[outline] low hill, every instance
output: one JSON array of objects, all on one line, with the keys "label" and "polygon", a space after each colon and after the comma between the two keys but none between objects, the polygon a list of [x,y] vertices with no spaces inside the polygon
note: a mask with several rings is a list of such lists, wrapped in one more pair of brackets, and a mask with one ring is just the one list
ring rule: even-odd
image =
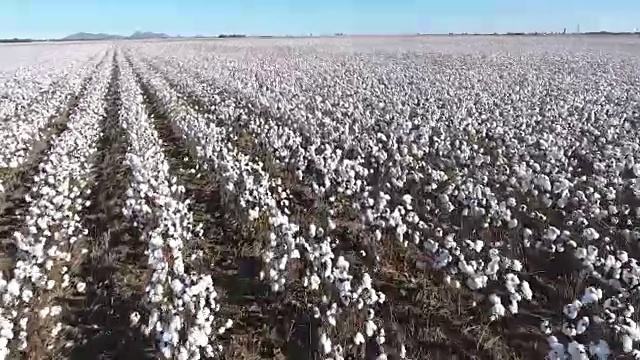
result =
[{"label": "low hill", "polygon": [[89,40],[104,40],[127,39],[149,39],[166,38],[170,38],[170,36],[164,33],[142,32],[138,31],[129,36],[125,36],[102,33],[93,33],[81,32],[69,35],[61,39],[62,40],[70,41]]}]

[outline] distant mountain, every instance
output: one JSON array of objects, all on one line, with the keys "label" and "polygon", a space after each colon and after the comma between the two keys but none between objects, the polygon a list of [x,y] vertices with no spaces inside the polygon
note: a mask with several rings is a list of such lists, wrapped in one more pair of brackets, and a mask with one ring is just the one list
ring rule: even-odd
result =
[{"label": "distant mountain", "polygon": [[61,40],[101,40],[116,39],[120,39],[125,38],[122,36],[103,33],[92,33],[80,32],[65,37]]},{"label": "distant mountain", "polygon": [[131,39],[147,39],[166,38],[170,38],[170,36],[166,34],[162,33],[144,32],[137,31],[130,36],[128,37]]},{"label": "distant mountain", "polygon": [[129,36],[125,36],[102,33],[91,33],[81,32],[70,35],[63,38],[61,40],[69,41],[86,40],[104,40],[127,39],[153,39],[170,38],[170,36],[162,33],[144,32],[137,31]]}]

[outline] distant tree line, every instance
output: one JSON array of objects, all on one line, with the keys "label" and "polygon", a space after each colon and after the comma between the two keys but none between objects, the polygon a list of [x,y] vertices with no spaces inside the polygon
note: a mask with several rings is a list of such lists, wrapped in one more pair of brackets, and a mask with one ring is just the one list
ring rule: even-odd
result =
[{"label": "distant tree line", "polygon": [[247,36],[244,34],[220,34],[219,36],[218,34],[218,38],[243,38]]},{"label": "distant tree line", "polygon": [[[489,35],[496,36],[529,36],[546,35],[549,33],[531,32],[515,32],[499,33],[493,32],[495,33],[449,33],[448,36],[464,35],[468,35],[485,36]],[[640,32],[613,32],[605,31],[593,32],[571,33],[567,33],[566,32],[554,33],[556,35],[640,35]],[[429,35],[427,34],[418,34],[421,35]]]},{"label": "distant tree line", "polygon": [[12,39],[0,39],[0,43],[26,43],[39,41],[41,40],[26,39],[14,38]]}]

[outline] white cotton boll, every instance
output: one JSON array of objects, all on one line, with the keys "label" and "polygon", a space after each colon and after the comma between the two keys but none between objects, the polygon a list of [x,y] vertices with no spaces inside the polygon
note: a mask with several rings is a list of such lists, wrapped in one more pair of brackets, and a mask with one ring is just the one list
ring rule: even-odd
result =
[{"label": "white cotton boll", "polygon": [[562,330],[563,334],[569,337],[573,337],[577,335],[577,332],[575,327],[573,324],[566,322],[562,324]]},{"label": "white cotton boll", "polygon": [[172,358],[172,349],[171,347],[167,345],[164,345],[159,347],[164,357],[168,359]]},{"label": "white cotton boll", "polygon": [[[473,244],[473,249],[478,253],[480,253],[484,247],[485,244],[484,241],[480,240],[476,240]],[[437,242],[435,245],[434,252],[437,248]]]},{"label": "white cotton boll", "polygon": [[511,314],[517,314],[519,311],[518,301],[514,300],[510,300],[510,302],[508,306],[508,309]]},{"label": "white cotton boll", "polygon": [[19,282],[15,279],[12,279],[7,285],[7,293],[14,297],[19,295],[20,293],[20,286]]},{"label": "white cotton boll", "polygon": [[533,293],[528,282],[525,280],[524,279],[520,285],[520,287],[521,293],[523,298],[529,301],[531,301],[533,297]]},{"label": "white cotton boll", "polygon": [[629,334],[623,334],[621,338],[623,352],[628,353],[632,352],[633,348],[633,340]]},{"label": "white cotton boll", "polygon": [[550,346],[550,349],[548,353],[548,359],[551,360],[566,360],[566,352],[565,348],[563,344],[558,342],[557,338],[554,336],[550,336],[547,340]]},{"label": "white cotton boll", "polygon": [[550,324],[549,320],[543,320],[540,326],[541,331],[545,334],[549,336],[552,332],[551,324]]},{"label": "white cotton boll", "polygon": [[594,356],[595,356],[597,360],[608,360],[608,359],[611,355],[611,351],[606,341],[600,339],[598,343],[591,343],[589,346],[589,353]]},{"label": "white cotton boll", "polygon": [[603,293],[601,289],[593,287],[587,287],[583,296],[582,296],[580,301],[584,304],[589,304],[598,302],[603,297]]},{"label": "white cotton boll", "polygon": [[617,251],[617,255],[616,255],[618,259],[621,263],[625,263],[629,261],[629,257],[627,252],[625,251]]},{"label": "white cotton boll", "polygon": [[327,334],[322,334],[320,340],[320,345],[323,350],[323,353],[326,355],[330,353],[332,348],[332,344],[330,339],[325,335]]},{"label": "white cotton boll", "polygon": [[405,345],[403,344],[401,344],[399,354],[400,359],[406,359],[407,354]]},{"label": "white cotton boll", "polygon": [[567,318],[571,319],[575,319],[577,317],[578,313],[579,310],[582,305],[579,301],[574,301],[573,303],[565,305],[563,309],[563,312]]},{"label": "white cotton boll", "polygon": [[573,341],[568,344],[567,352],[569,353],[571,360],[589,360],[585,346],[575,341]]},{"label": "white cotton boll", "polygon": [[335,327],[337,323],[336,317],[332,315],[328,315],[327,318],[328,323],[332,326]]},{"label": "white cotton boll", "polygon": [[22,291],[21,298],[24,302],[29,303],[33,296],[33,292],[31,290],[27,289],[26,289]]},{"label": "white cotton boll", "polygon": [[386,295],[382,292],[378,292],[377,294],[378,302],[379,304],[383,304],[386,300]]},{"label": "white cotton boll", "polygon": [[40,310],[39,311],[39,317],[42,319],[46,318],[48,316],[50,312],[50,308],[47,306],[46,306]]},{"label": "white cotton boll", "polygon": [[139,313],[135,311],[131,313],[129,319],[130,317],[130,322],[131,326],[137,326],[139,322],[141,317]]},{"label": "white cotton boll", "polygon": [[488,278],[486,275],[474,274],[466,280],[466,284],[470,289],[474,290],[478,290],[486,287],[488,282]]},{"label": "white cotton boll", "polygon": [[[29,318],[25,316],[20,319],[18,323],[21,329],[27,329],[28,321],[29,323]],[[26,338],[26,333],[24,333],[24,337],[22,337],[23,332],[20,333],[20,338]]]},{"label": "white cotton boll", "polygon": [[489,296],[489,300],[492,305],[491,310],[491,320],[493,321],[504,316],[506,312],[506,308],[502,305],[501,300],[496,294],[492,294]]},{"label": "white cotton boll", "polygon": [[350,263],[343,257],[345,256],[339,256],[335,264],[336,267],[345,270],[343,271],[348,271],[349,269]]},{"label": "white cotton boll", "polygon": [[383,345],[386,341],[386,337],[382,334],[379,334],[376,339],[376,343],[379,345]]},{"label": "white cotton boll", "polygon": [[629,335],[632,341],[640,341],[640,328],[637,323],[629,319],[626,320],[627,324],[624,325],[620,325],[621,330],[625,332],[628,336]]},{"label": "white cotton boll", "polygon": [[367,321],[365,324],[365,330],[367,337],[372,337],[377,329],[377,325],[371,320],[367,320]]},{"label": "white cotton boll", "polygon": [[364,344],[365,340],[364,336],[359,332],[354,336],[353,343],[357,346]]},{"label": "white cotton boll", "polygon": [[587,329],[590,323],[589,317],[587,317],[585,316],[580,319],[576,325],[576,333],[579,334],[583,334]]},{"label": "white cotton boll", "polygon": [[255,221],[260,215],[259,210],[256,206],[255,208],[249,210],[248,217],[250,221]]},{"label": "white cotton boll", "polygon": [[592,241],[596,240],[600,238],[600,234],[594,229],[592,228],[588,228],[583,231],[583,237],[585,237],[588,241]]},{"label": "white cotton boll", "polygon": [[311,289],[314,290],[318,290],[320,286],[321,282],[320,278],[315,274],[312,274],[310,280]]},{"label": "white cotton boll", "polygon": [[551,241],[555,241],[560,234],[560,232],[557,228],[553,227],[551,227],[547,229],[545,233],[545,238]]},{"label": "white cotton boll", "polygon": [[[635,309],[631,304],[627,304],[625,309],[623,312],[623,316],[629,318],[631,318],[635,313]],[[640,333],[638,336],[638,340],[640,340]]]},{"label": "white cotton boll", "polygon": [[80,293],[84,293],[86,289],[86,283],[82,282],[79,282],[76,286],[76,290]]}]

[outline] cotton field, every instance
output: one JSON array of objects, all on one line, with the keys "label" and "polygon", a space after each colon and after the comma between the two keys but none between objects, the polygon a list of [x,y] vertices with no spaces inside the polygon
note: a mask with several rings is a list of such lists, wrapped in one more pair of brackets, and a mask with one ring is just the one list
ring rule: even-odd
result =
[{"label": "cotton field", "polygon": [[640,38],[595,36],[509,37],[382,37],[95,42],[49,45],[0,45],[0,359],[374,359],[572,359],[640,359]]}]

